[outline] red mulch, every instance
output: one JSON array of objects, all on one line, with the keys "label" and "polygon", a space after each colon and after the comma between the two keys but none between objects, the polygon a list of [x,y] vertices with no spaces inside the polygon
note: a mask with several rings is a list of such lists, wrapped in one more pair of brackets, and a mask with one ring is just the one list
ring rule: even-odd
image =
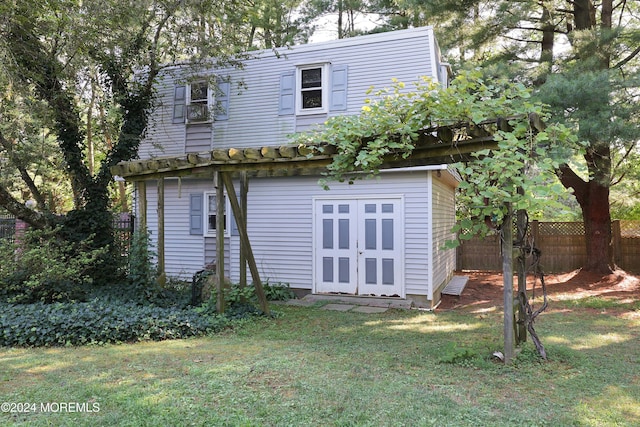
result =
[{"label": "red mulch", "polygon": [[[579,299],[591,296],[597,296],[603,298],[640,300],[640,277],[632,275],[621,270],[617,270],[612,274],[604,275],[577,270],[569,273],[545,275],[545,282],[547,286],[547,293],[552,301],[553,297],[567,299]],[[455,296],[443,295],[437,310],[466,309],[472,309],[496,306],[503,306],[503,278],[500,272],[472,272],[464,271],[456,274],[469,276],[469,280],[460,297]],[[533,278],[530,274],[527,278],[527,289],[531,290],[534,284]],[[535,296],[542,295],[539,279],[535,285]],[[514,286],[517,290],[517,279],[514,277]]]}]

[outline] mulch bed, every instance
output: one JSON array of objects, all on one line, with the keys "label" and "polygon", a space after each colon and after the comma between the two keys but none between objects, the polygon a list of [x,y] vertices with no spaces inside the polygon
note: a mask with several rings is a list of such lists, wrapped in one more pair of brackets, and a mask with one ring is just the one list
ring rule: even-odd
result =
[{"label": "mulch bed", "polygon": [[[640,300],[640,277],[629,274],[621,270],[617,270],[612,274],[604,275],[577,270],[568,273],[544,275],[550,300],[555,296],[565,298],[578,299],[597,296],[603,298]],[[476,272],[464,271],[456,274],[469,276],[469,280],[460,297],[447,295],[443,295],[437,310],[468,309],[475,309],[485,307],[503,306],[503,278],[501,272]],[[534,285],[533,278],[530,274],[527,278],[528,290],[534,290],[536,296],[542,295],[539,279]],[[514,286],[517,290],[517,281],[514,277]]]}]

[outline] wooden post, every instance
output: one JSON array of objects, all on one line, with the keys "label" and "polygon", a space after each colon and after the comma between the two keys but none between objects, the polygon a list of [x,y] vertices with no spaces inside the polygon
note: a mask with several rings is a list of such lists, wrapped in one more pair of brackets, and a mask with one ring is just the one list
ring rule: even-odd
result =
[{"label": "wooden post", "polygon": [[157,182],[157,217],[158,227],[157,246],[158,276],[157,281],[160,286],[164,286],[166,283],[165,260],[165,235],[164,212],[164,178],[160,177]]},{"label": "wooden post", "polygon": [[262,310],[266,315],[270,314],[268,303],[266,299],[260,278],[259,273],[251,247],[247,232],[246,221],[246,217],[238,202],[235,190],[229,173],[225,172],[220,172],[220,176],[224,183],[236,221],[243,246],[245,254],[252,277],[258,299]]},{"label": "wooden post", "polygon": [[517,218],[517,237],[519,241],[519,255],[517,264],[518,290],[518,310],[516,336],[516,344],[520,344],[526,342],[527,338],[526,317],[526,303],[527,299],[526,278],[526,251],[525,247],[527,238],[526,234],[527,224],[527,216],[525,210],[519,209],[516,214]]},{"label": "wooden post", "polygon": [[138,196],[140,204],[139,206],[140,224],[141,229],[145,232],[147,231],[147,202],[146,185],[146,181],[140,181],[137,183],[138,187]]},{"label": "wooden post", "polygon": [[621,229],[621,225],[620,220],[613,220],[612,223],[612,242],[613,246],[612,255],[613,259],[611,261],[613,265],[617,266],[622,260],[622,250]]},{"label": "wooden post", "polygon": [[504,301],[504,364],[510,363],[514,355],[514,336],[513,283],[513,228],[512,219],[513,215],[511,203],[506,203],[507,212],[504,218],[501,233],[503,253],[503,275],[504,289],[503,293]]},{"label": "wooden post", "polygon": [[[248,176],[246,171],[242,171],[240,177],[240,201],[242,213],[245,215],[245,224],[247,224],[247,220],[248,196]],[[240,244],[240,287],[242,288],[246,287],[247,283],[247,260],[245,254],[246,249],[241,239]]]},{"label": "wooden post", "polygon": [[216,188],[216,280],[217,300],[216,304],[217,312],[221,314],[225,312],[224,301],[224,264],[225,260],[224,253],[224,234],[225,218],[224,187],[221,178],[222,173],[217,171],[214,174],[214,184]]}]

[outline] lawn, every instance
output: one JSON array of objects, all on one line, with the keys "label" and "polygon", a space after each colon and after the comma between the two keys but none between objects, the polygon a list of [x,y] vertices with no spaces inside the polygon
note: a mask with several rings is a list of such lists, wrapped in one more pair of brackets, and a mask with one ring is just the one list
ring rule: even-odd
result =
[{"label": "lawn", "polygon": [[491,352],[501,349],[502,315],[499,307],[435,312],[391,310],[381,314],[327,311],[318,306],[307,308],[277,305],[278,318],[252,320],[233,330],[203,338],[131,344],[61,348],[9,349],[0,347],[0,391],[3,402],[27,403],[36,413],[1,413],[0,425],[137,426],[284,426],[288,425],[357,426],[627,426],[640,425],[640,312],[638,304],[610,303],[598,307],[574,301],[554,301],[550,310],[540,316],[536,329],[546,345],[549,361],[540,363],[531,344],[527,342],[513,364],[507,367],[492,360]]}]

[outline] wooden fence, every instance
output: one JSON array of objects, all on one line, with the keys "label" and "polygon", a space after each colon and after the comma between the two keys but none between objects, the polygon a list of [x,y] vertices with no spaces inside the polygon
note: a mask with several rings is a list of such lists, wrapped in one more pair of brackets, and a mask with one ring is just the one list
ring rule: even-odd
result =
[{"label": "wooden fence", "polygon": [[14,216],[8,213],[0,212],[0,239],[6,239],[13,242],[14,237],[15,233],[15,228],[16,220]]},{"label": "wooden fence", "polygon": [[[534,239],[535,245],[542,252],[541,263],[545,272],[554,273],[572,271],[583,266],[586,256],[586,248],[584,226],[582,222],[545,222],[531,221],[529,235]],[[497,271],[502,270],[502,261],[500,251],[499,237],[495,235],[484,239],[474,238],[465,242],[458,248],[457,257],[457,269],[462,270]],[[640,273],[640,221],[631,221],[617,220],[612,222],[613,244],[615,261],[618,267],[633,273]]]},{"label": "wooden fence", "polygon": [[[124,213],[115,216],[113,224],[114,228],[114,236],[115,244],[123,257],[127,257],[128,255],[134,230],[134,218],[130,214]],[[0,212],[0,238],[12,242],[15,240],[16,230],[22,228],[26,228],[26,225],[18,220],[13,215],[4,212]]]}]

